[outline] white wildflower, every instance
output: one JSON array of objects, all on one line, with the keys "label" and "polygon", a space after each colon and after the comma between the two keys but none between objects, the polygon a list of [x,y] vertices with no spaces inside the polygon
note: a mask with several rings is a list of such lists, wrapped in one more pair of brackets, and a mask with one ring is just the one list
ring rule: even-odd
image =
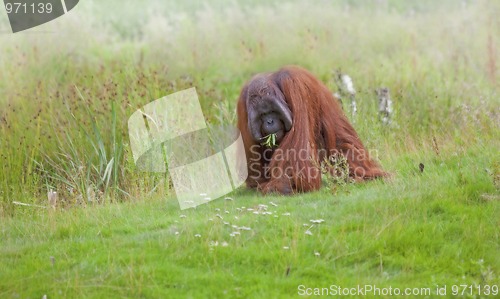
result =
[{"label": "white wildflower", "polygon": [[346,91],[350,94],[352,95],[356,94],[356,92],[353,85],[353,81],[352,81],[351,77],[346,74],[342,74],[341,76],[341,80],[344,86]]}]

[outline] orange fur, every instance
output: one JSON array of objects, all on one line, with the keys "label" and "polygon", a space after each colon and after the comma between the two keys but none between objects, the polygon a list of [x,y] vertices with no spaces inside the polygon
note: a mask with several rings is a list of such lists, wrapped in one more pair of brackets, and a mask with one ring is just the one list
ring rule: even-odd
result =
[{"label": "orange fur", "polygon": [[[266,148],[252,139],[248,124],[248,101],[247,88],[250,82],[243,87],[237,106],[238,122],[238,127],[241,132],[245,148],[249,176],[247,180],[247,185],[252,188],[259,188],[263,193],[276,192],[286,194],[297,192],[305,192],[319,189],[321,184],[321,171],[320,166],[324,159],[336,154],[342,154],[347,158],[350,176],[359,181],[383,177],[387,175],[369,155],[354,129],[344,114],[338,101],[333,96],[326,86],[306,70],[295,66],[288,66],[268,75],[267,84],[274,84],[280,89],[293,116],[292,128],[285,135],[279,144],[277,149],[271,151],[267,150],[269,156],[265,156]],[[330,169],[333,175],[334,170]]]}]

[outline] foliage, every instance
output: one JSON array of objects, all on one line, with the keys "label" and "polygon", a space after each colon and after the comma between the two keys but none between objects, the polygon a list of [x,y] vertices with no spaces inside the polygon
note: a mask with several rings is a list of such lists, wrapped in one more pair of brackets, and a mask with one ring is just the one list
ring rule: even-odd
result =
[{"label": "foliage", "polygon": [[[314,287],[365,284],[399,287],[433,287],[446,284],[499,284],[500,262],[498,258],[500,217],[499,172],[500,126],[498,64],[500,5],[493,1],[321,1],[316,6],[306,1],[234,1],[218,0],[205,5],[198,1],[148,1],[148,5],[134,1],[82,1],[66,16],[36,29],[45,33],[0,34],[0,238],[0,297],[13,297],[148,297],[287,298],[297,294],[298,284]],[[235,107],[241,86],[256,73],[275,70],[285,64],[298,64],[311,70],[335,92],[334,70],[349,74],[356,87],[357,114],[350,118],[371,154],[394,176],[390,180],[348,185],[339,160],[339,175],[327,178],[321,191],[289,197],[265,197],[242,188],[230,196],[233,200],[220,199],[194,210],[179,211],[167,173],[138,173],[128,142],[127,117],[149,102],[179,90],[196,87],[208,125],[235,125]],[[389,126],[378,121],[376,88],[388,87],[395,109]],[[47,192],[53,189],[60,195],[56,210],[48,209]],[[0,30],[8,31],[6,16],[0,13]],[[323,218],[325,223],[310,222]]]},{"label": "foliage", "polygon": [[273,148],[273,147],[277,146],[276,135],[275,133],[271,134],[270,134],[264,137],[263,136],[263,140],[262,145],[263,145],[269,148]]}]

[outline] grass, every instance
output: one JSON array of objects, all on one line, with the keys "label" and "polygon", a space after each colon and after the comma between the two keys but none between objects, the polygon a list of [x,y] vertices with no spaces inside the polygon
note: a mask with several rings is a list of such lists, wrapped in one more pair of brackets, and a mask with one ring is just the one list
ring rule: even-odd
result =
[{"label": "grass", "polygon": [[[241,190],[231,196],[234,200],[218,200],[194,209],[179,211],[175,198],[152,198],[120,204],[98,205],[64,211],[37,211],[19,207],[19,217],[6,219],[1,231],[3,243],[0,260],[4,266],[0,286],[2,297],[39,297],[47,293],[57,297],[81,297],[92,298],[113,297],[128,298],[189,297],[246,298],[291,297],[297,294],[299,284],[311,287],[328,287],[332,284],[348,287],[360,284],[375,284],[380,287],[418,288],[457,284],[498,285],[499,213],[498,199],[491,200],[485,195],[494,193],[495,189],[485,171],[489,158],[476,148],[466,154],[442,159],[431,158],[425,161],[427,170],[418,173],[413,165],[422,158],[415,155],[407,156],[400,169],[405,172],[391,181],[351,185],[333,193],[327,188],[315,193],[288,197],[260,197],[249,191]],[[233,226],[251,228],[231,237]],[[325,219],[324,223],[312,224],[311,220]],[[267,205],[258,215],[259,204]]]},{"label": "grass", "polygon": [[[436,285],[449,286],[461,284],[500,285],[500,156],[500,135],[498,67],[499,5],[488,1],[463,2],[393,1],[382,2],[344,1],[314,5],[301,1],[264,3],[256,0],[245,4],[221,0],[201,7],[195,0],[173,5],[151,0],[138,19],[138,6],[109,0],[105,3],[84,0],[69,14],[28,33],[0,35],[0,260],[0,298],[74,297],[167,298],[286,298],[298,295],[298,286],[316,287],[370,285],[432,289],[434,298]],[[128,141],[126,122],[131,114],[145,104],[171,93],[196,86],[208,125],[235,124],[235,104],[242,84],[257,72],[273,70],[285,64],[299,64],[311,70],[335,92],[337,70],[350,75],[356,88],[357,114],[348,113],[363,141],[393,178],[355,185],[341,179],[326,178],[321,191],[288,197],[264,196],[242,188],[230,195],[233,200],[220,199],[191,210],[180,211],[167,174],[141,173],[136,170]],[[383,125],[378,118],[376,88],[389,87],[395,110],[390,125]],[[50,209],[46,194],[52,189],[58,192],[57,209]],[[0,30],[8,29],[5,16],[0,15]],[[475,292],[461,297],[485,297]]]}]

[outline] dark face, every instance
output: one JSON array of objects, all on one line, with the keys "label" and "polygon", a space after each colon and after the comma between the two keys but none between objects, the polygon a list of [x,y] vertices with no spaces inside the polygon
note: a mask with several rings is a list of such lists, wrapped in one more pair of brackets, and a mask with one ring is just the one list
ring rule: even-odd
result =
[{"label": "dark face", "polygon": [[283,94],[276,84],[270,81],[267,75],[260,75],[252,80],[248,86],[247,98],[248,123],[253,139],[258,142],[262,142],[268,135],[276,134],[276,140],[278,144],[292,127],[292,114],[285,101]]}]

